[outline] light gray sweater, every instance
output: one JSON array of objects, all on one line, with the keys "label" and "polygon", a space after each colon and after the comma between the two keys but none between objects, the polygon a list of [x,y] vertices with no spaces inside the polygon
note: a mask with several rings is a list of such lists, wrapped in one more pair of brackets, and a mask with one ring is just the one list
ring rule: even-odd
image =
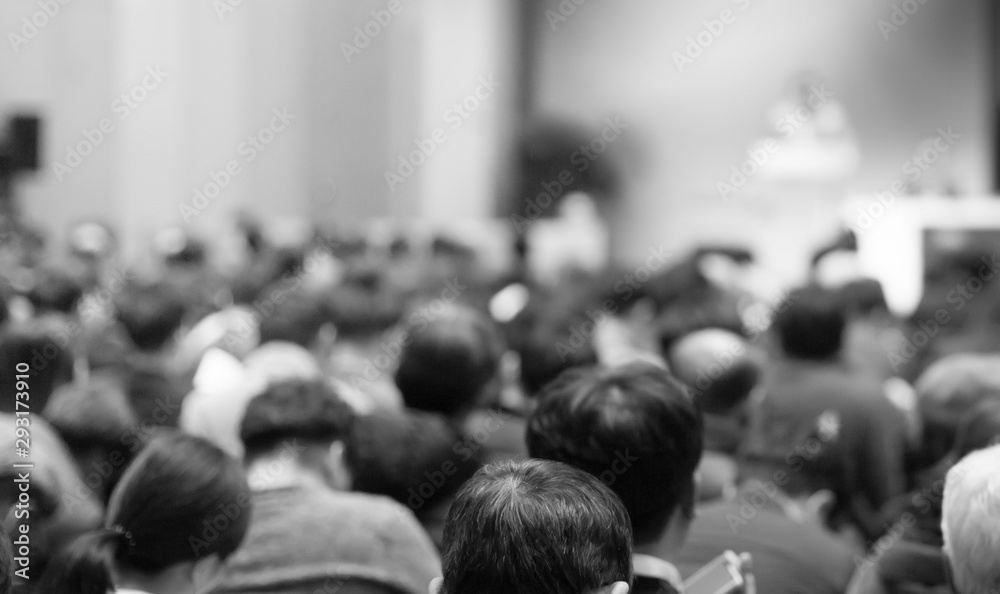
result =
[{"label": "light gray sweater", "polygon": [[357,493],[336,492],[322,488],[295,487],[260,491],[254,494],[250,528],[245,541],[228,561],[228,575],[216,594],[298,592],[333,586],[341,579],[361,578],[396,587],[414,594],[425,594],[430,580],[441,575],[440,558],[429,537],[408,509],[388,498]]}]

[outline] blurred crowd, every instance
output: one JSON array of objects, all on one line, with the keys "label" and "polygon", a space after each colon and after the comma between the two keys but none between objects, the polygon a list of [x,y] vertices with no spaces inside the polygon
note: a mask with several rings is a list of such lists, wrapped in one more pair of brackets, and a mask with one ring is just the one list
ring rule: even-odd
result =
[{"label": "blurred crowd", "polygon": [[[379,244],[355,233],[311,233],[297,241],[275,242],[249,221],[225,267],[212,257],[214,246],[176,231],[142,267],[123,265],[112,229],[93,222],[78,226],[62,251],[26,231],[7,238],[0,257],[0,460],[5,572],[0,592],[293,593],[479,593],[708,592],[698,570],[729,558],[735,590],[768,593],[1000,592],[1000,511],[1000,291],[989,256],[967,249],[930,263],[920,307],[907,319],[891,313],[878,282],[853,273],[854,244],[849,234],[812,255],[809,282],[774,296],[755,291],[753,254],[737,248],[704,247],[664,265],[533,273],[520,243],[505,270],[483,266],[475,247],[441,236],[419,244],[403,236]],[[31,461],[28,505],[17,480],[24,460]],[[28,457],[17,453],[21,427],[31,436]],[[971,278],[981,287],[965,296]]]}]

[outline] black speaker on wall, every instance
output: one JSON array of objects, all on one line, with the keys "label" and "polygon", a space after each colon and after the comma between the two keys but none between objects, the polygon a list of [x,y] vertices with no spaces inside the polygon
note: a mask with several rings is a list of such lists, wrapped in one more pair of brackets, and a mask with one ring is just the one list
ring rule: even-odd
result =
[{"label": "black speaker on wall", "polygon": [[39,167],[42,159],[40,146],[41,120],[37,115],[17,114],[7,118],[6,125],[0,134],[0,226],[0,236],[4,236],[12,229],[17,229],[18,211],[14,198],[14,179],[19,172],[36,171]]},{"label": "black speaker on wall", "polygon": [[1000,195],[1000,6],[995,2],[986,2],[987,7],[989,26],[989,52],[993,111],[993,138],[992,146],[993,152],[992,156],[993,166],[993,190],[995,194]]},{"label": "black speaker on wall", "polygon": [[7,155],[11,168],[16,171],[33,170],[38,169],[40,161],[40,135],[41,121],[39,117],[31,115],[15,115],[8,120],[7,140]]}]

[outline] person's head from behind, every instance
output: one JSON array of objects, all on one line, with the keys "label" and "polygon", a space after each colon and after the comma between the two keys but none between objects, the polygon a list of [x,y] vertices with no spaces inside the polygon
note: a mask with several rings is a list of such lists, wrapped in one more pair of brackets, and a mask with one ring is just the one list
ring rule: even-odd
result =
[{"label": "person's head from behind", "polygon": [[591,367],[598,364],[598,355],[591,341],[586,341],[580,348],[562,352],[553,346],[559,344],[571,344],[572,336],[569,330],[542,327],[531,333],[523,343],[518,347],[520,378],[526,396],[535,397],[547,383],[555,379],[566,370],[579,367]]},{"label": "person's head from behind", "polygon": [[852,320],[885,321],[890,315],[889,309],[881,283],[873,279],[863,278],[848,282],[839,288],[840,295],[848,318]]},{"label": "person's head from behind", "polygon": [[[397,411],[378,411],[358,417],[352,426],[347,445],[346,454],[352,478],[352,490],[388,496],[408,505],[418,517],[450,497],[477,470],[479,463],[475,456],[464,461],[455,455],[455,444],[460,442],[462,437],[454,426],[440,415],[410,410]],[[434,489],[424,490],[425,484]],[[434,484],[427,483],[429,476]]]},{"label": "person's head from behind", "polygon": [[[42,410],[55,389],[73,379],[73,358],[66,338],[64,325],[54,320],[29,320],[23,323],[13,324],[0,331],[0,369],[6,370],[0,373],[0,412],[12,413],[16,410],[25,410],[23,406],[30,405],[32,410]],[[28,375],[27,381],[30,388],[30,402],[23,402],[22,409],[17,409],[17,393],[25,390],[18,388],[18,375]]]},{"label": "person's head from behind", "polygon": [[28,300],[32,306],[35,315],[55,314],[70,315],[75,313],[80,300],[83,295],[83,284],[79,275],[75,274],[66,268],[56,267],[44,267],[35,271],[32,285],[27,294]]},{"label": "person's head from behind", "polygon": [[[240,437],[244,447],[244,462],[250,470],[250,482],[255,489],[273,487],[276,482],[319,482],[335,489],[346,490],[350,484],[350,475],[345,457],[345,446],[354,418],[353,412],[331,387],[322,381],[286,380],[270,384],[263,393],[253,398],[247,406],[240,428]],[[280,460],[281,476],[273,471],[273,460]],[[256,473],[255,468],[267,468],[266,472]]]},{"label": "person's head from behind", "polygon": [[[528,294],[528,299],[517,313],[501,326],[506,344],[512,352],[516,353],[520,383],[524,396],[532,400],[544,386],[568,369],[576,367],[590,367],[598,364],[599,360],[593,337],[580,341],[573,335],[573,330],[592,320],[584,316],[582,320],[572,312],[572,291],[549,291],[533,287]],[[571,348],[560,348],[558,344],[571,345]]]},{"label": "person's head from behind", "polygon": [[817,286],[810,286],[790,292],[785,301],[786,305],[775,314],[774,325],[780,345],[785,355],[792,359],[815,360],[823,361],[834,359],[840,354],[846,322],[845,310],[840,294]]},{"label": "person's head from behind", "polygon": [[114,377],[97,373],[86,383],[67,384],[55,392],[42,413],[67,445],[88,484],[98,495],[105,504],[132,456],[132,450],[123,438],[135,429],[138,423],[123,385]]},{"label": "person's head from behind", "polygon": [[430,594],[627,594],[632,580],[632,537],[627,512],[616,495],[593,476],[564,464],[541,459],[519,462],[501,462],[482,468],[462,487],[449,511],[445,526],[442,555],[443,577],[431,582]]},{"label": "person's head from behind", "polygon": [[961,353],[942,358],[928,366],[917,380],[914,387],[917,394],[917,403],[923,425],[923,453],[927,463],[933,464],[949,453],[955,444],[963,416],[981,402],[988,401],[1000,402],[1000,355],[992,354]]},{"label": "person's head from behind", "polygon": [[135,347],[142,352],[157,352],[171,347],[184,320],[186,310],[184,301],[171,286],[165,283],[130,285],[116,302],[116,316]]},{"label": "person's head from behind", "polygon": [[501,349],[498,336],[487,318],[475,310],[462,306],[445,306],[439,314],[428,306],[427,312],[419,311],[410,317],[411,324],[407,331],[408,340],[402,350],[395,376],[396,383],[407,407],[442,414],[451,417],[459,417],[475,408],[489,388],[496,386]]},{"label": "person's head from behind", "polygon": [[331,320],[336,329],[337,342],[359,343],[379,339],[386,332],[398,324],[403,315],[403,298],[390,288],[384,277],[376,270],[369,267],[353,272],[342,284],[331,291],[328,299],[327,308]]},{"label": "person's head from behind", "polygon": [[674,375],[693,390],[694,396],[704,414],[720,417],[738,417],[742,420],[746,415],[746,406],[752,391],[757,386],[760,374],[759,365],[752,359],[746,339],[728,330],[712,328],[693,332],[675,341],[668,352],[667,360]]},{"label": "person's head from behind", "polygon": [[[323,304],[320,300],[304,293],[297,292],[289,294],[277,293],[278,299],[263,301],[271,307],[265,307],[259,326],[260,344],[272,342],[289,342],[310,350],[320,350],[326,346],[319,343],[328,333],[325,326],[328,316]],[[264,291],[264,295],[275,295],[275,291]]]},{"label": "person's head from behind", "polygon": [[963,417],[959,424],[953,449],[954,459],[961,459],[973,451],[991,446],[1000,443],[1000,400],[984,400],[971,408]]},{"label": "person's head from behind", "polygon": [[958,594],[988,594],[1000,591],[1000,565],[996,562],[1000,554],[1000,446],[994,446],[972,452],[949,470],[946,478],[942,508],[942,531],[944,539],[944,551],[954,591]]},{"label": "person's head from behind", "polygon": [[78,539],[51,563],[43,591],[65,594],[103,593],[120,588],[169,593],[202,593],[211,591],[223,574],[224,562],[241,544],[249,526],[251,501],[245,475],[238,462],[204,439],[170,431],[155,438],[145,447],[128,468],[112,494],[103,528]]},{"label": "person's head from behind", "polygon": [[[823,526],[829,523],[835,512],[850,501],[853,494],[846,492],[848,460],[843,438],[842,419],[836,410],[828,410],[820,414],[814,423],[796,435],[789,435],[787,440],[760,439],[745,444],[739,479],[745,485],[748,499],[756,505],[757,499],[770,500],[780,491],[786,515],[800,522]],[[746,519],[736,518],[729,522],[734,530],[747,523]]]},{"label": "person's head from behind", "polygon": [[538,406],[528,424],[527,443],[531,457],[560,461],[585,470],[607,484],[622,500],[630,516],[637,547],[656,545],[657,550],[676,552],[684,541],[690,521],[693,517],[696,494],[695,474],[702,454],[702,417],[687,388],[663,369],[651,364],[636,363],[610,369],[570,370],[546,387],[539,396]]}]

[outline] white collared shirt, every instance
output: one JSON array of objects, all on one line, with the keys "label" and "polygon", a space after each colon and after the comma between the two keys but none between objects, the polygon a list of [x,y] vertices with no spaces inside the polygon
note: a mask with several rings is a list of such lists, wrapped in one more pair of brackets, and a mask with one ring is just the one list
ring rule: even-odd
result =
[{"label": "white collared shirt", "polygon": [[680,573],[675,566],[664,560],[650,555],[635,553],[633,556],[633,571],[638,575],[649,577],[653,577],[669,583],[673,588],[679,592],[683,592],[683,581]]}]

